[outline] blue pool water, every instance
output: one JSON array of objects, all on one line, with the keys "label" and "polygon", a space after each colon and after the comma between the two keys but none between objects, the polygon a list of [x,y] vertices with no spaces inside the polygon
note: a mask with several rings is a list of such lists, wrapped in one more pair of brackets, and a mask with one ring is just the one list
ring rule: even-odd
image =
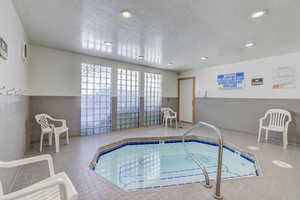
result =
[{"label": "blue pool water", "polygon": [[[166,142],[162,143],[157,141],[150,143],[128,143],[102,153],[98,157],[96,165],[94,167],[94,171],[116,185],[126,190],[138,189],[142,189],[162,187],[200,182],[204,180],[202,172],[194,162],[186,154],[181,141]],[[246,176],[257,176],[257,171],[253,159],[236,151],[229,147],[225,147],[223,156],[222,179],[234,178],[238,178]],[[187,150],[194,155],[207,169],[210,179],[214,180],[216,176],[217,160],[218,146],[201,141],[193,140],[186,142]]]}]

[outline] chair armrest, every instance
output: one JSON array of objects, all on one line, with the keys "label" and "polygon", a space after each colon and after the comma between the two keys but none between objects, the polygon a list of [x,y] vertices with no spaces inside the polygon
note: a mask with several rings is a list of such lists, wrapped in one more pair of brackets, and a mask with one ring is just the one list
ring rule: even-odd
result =
[{"label": "chair armrest", "polygon": [[56,122],[54,121],[58,122],[62,122],[62,125],[65,126],[66,126],[66,120],[64,119],[56,119],[48,115],[49,116],[47,116],[50,120]]},{"label": "chair armrest", "polygon": [[260,118],[260,121],[259,119],[261,126],[263,123],[263,121],[267,119],[267,115],[263,116],[265,117]]},{"label": "chair armrest", "polygon": [[290,120],[286,121],[285,125],[285,129],[288,130],[289,125],[292,121],[292,119],[288,119]]},{"label": "chair armrest", "polygon": [[175,117],[177,117],[177,112],[176,112],[171,109],[170,108],[170,112],[173,114],[174,114]]},{"label": "chair armrest", "polygon": [[62,119],[56,119],[53,121],[61,122],[62,124],[62,126],[66,127],[66,120]]},{"label": "chair armrest", "polygon": [[267,118],[263,117],[258,120],[261,122],[261,123]]},{"label": "chair armrest", "polygon": [[177,112],[174,112],[174,115],[177,119]]},{"label": "chair armrest", "polygon": [[[12,200],[27,196],[46,189],[49,188],[56,186],[62,186],[59,188],[63,188],[60,191],[64,192],[63,193],[64,198],[62,199],[66,199],[67,196],[66,191],[66,187],[67,189],[66,183],[63,179],[59,178],[55,179],[44,182],[38,183],[27,188],[22,189],[18,191],[5,195],[0,199],[3,200]],[[46,194],[48,193],[43,193],[44,196],[48,195]],[[39,199],[39,196],[37,195],[36,199]],[[49,196],[51,195],[50,193]],[[33,200],[35,200],[34,198]]]},{"label": "chair armrest", "polygon": [[26,165],[43,161],[47,161],[48,163],[49,170],[50,176],[54,176],[54,170],[53,161],[51,155],[39,155],[41,156],[30,157],[32,158],[27,158],[11,161],[6,162],[0,161],[0,168],[12,168],[21,166]]},{"label": "chair armrest", "polygon": [[52,118],[49,120],[56,122],[61,122],[63,127],[64,125],[66,128],[66,120],[64,119],[56,119]]}]

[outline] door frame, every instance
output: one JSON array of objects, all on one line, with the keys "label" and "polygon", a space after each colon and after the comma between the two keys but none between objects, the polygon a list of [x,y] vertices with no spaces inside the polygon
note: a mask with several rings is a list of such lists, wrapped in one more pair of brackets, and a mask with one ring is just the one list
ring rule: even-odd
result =
[{"label": "door frame", "polygon": [[178,78],[177,82],[178,96],[178,104],[177,108],[178,112],[178,117],[177,119],[179,122],[180,118],[180,81],[185,80],[192,80],[193,82],[193,92],[192,109],[192,123],[195,124],[195,90],[196,80],[194,76],[192,77],[186,77]]}]

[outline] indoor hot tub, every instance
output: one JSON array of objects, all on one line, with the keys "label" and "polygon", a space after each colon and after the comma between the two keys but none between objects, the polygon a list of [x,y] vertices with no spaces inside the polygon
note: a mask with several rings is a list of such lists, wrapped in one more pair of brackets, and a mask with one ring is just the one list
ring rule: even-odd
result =
[{"label": "indoor hot tub", "polygon": [[[164,187],[202,182],[205,180],[203,172],[193,160],[196,159],[204,166],[211,181],[216,179],[218,153],[218,144],[212,140],[207,138],[201,138],[193,136],[189,136],[183,141],[182,137],[137,138],[126,139],[100,148],[94,158],[90,165],[91,169],[114,184],[125,190],[146,189]],[[259,171],[254,156],[247,153],[242,153],[235,148],[225,144],[223,150],[222,179],[233,179],[237,178],[259,176]],[[193,159],[189,155],[193,155]]]}]

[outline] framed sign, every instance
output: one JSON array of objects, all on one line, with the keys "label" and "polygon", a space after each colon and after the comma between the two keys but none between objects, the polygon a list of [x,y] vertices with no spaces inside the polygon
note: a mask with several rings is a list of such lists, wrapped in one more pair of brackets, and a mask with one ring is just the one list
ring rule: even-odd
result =
[{"label": "framed sign", "polygon": [[289,88],[294,88],[296,87],[296,83],[295,70],[293,67],[275,67],[277,68],[273,68],[273,84],[272,88],[274,89]]},{"label": "framed sign", "polygon": [[0,57],[1,57],[5,60],[7,60],[8,56],[8,46],[4,40],[2,40],[4,39],[0,37]]},{"label": "framed sign", "polygon": [[253,78],[251,81],[251,85],[254,86],[259,86],[265,84],[263,82],[263,78]]},{"label": "framed sign", "polygon": [[236,72],[238,73],[222,74],[221,74],[217,76],[217,80],[218,88],[223,89],[237,89],[244,88],[245,84],[245,81],[244,72]]}]

